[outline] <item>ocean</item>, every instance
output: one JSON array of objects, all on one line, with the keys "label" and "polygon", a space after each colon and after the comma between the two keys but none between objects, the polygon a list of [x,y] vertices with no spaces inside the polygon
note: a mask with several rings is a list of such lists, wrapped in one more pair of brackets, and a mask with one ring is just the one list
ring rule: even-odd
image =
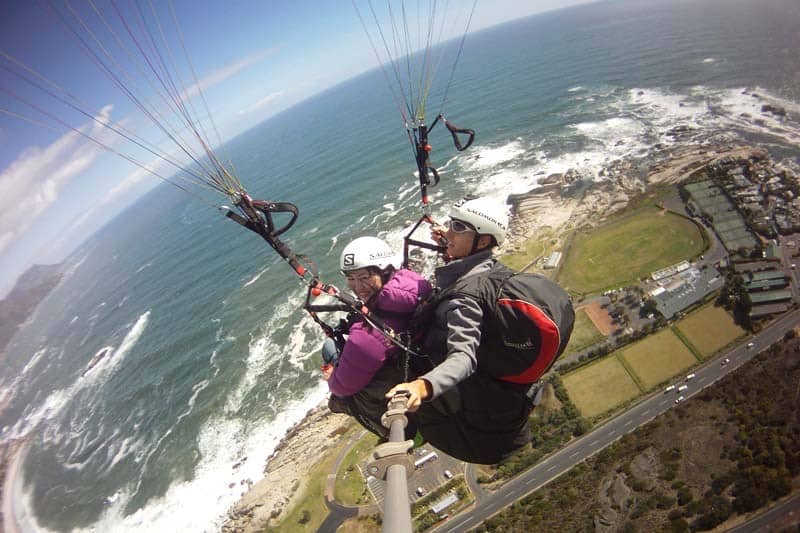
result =
[{"label": "ocean", "polygon": [[[290,427],[327,396],[319,371],[322,331],[301,311],[305,290],[292,270],[259,238],[180,191],[163,184],[145,196],[82,245],[66,262],[66,275],[11,342],[0,376],[0,403],[9,402],[0,422],[0,442],[27,437],[30,447],[22,469],[21,504],[29,518],[26,528],[54,531],[210,531],[219,530],[226,511],[245,490],[242,480],[259,480],[268,456]],[[443,178],[433,197],[433,215],[442,216],[451,202],[470,192],[501,197],[535,188],[540,178],[572,168],[588,179],[600,179],[600,169],[617,159],[646,159],[654,146],[678,143],[667,130],[687,125],[692,142],[755,142],[788,164],[800,164],[800,4],[795,0],[622,0],[592,4],[533,16],[469,35],[445,105],[447,119],[477,132],[474,147],[457,153],[443,128],[431,132],[432,158]],[[314,258],[323,280],[345,286],[336,266],[343,244],[360,235],[380,235],[399,247],[405,228],[421,214],[412,153],[381,70],[373,70],[325,91],[232,140],[224,150],[253,197],[297,204],[301,217],[284,238],[296,251]],[[765,103],[788,111],[785,117],[761,111]]]}]

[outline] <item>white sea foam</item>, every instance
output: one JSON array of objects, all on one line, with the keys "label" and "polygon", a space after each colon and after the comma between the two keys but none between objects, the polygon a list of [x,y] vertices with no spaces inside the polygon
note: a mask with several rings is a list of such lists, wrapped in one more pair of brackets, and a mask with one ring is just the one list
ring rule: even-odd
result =
[{"label": "white sea foam", "polygon": [[262,275],[268,271],[271,267],[273,265],[268,265],[268,266],[264,268],[248,281],[244,284],[242,288],[248,287],[260,279]]},{"label": "white sea foam", "polygon": [[104,531],[137,532],[142,530],[163,531],[201,531],[218,530],[224,521],[227,511],[249,487],[249,483],[261,479],[266,464],[265,460],[290,428],[312,408],[319,404],[327,394],[327,387],[322,383],[301,400],[282,407],[280,417],[275,420],[263,420],[256,423],[248,423],[240,417],[220,415],[209,420],[201,430],[197,442],[201,459],[196,467],[191,480],[174,482],[161,497],[152,500],[143,508],[127,516],[123,512],[133,493],[126,488],[116,492],[116,501],[110,502],[98,522],[85,531]]},{"label": "white sea foam", "polygon": [[150,314],[149,310],[138,318],[113,354],[107,355],[98,363],[93,371],[78,379],[68,387],[50,392],[42,403],[28,406],[16,424],[3,434],[3,439],[16,439],[25,437],[36,428],[41,426],[49,440],[59,441],[63,437],[57,429],[57,424],[43,424],[47,421],[56,420],[64,409],[80,390],[98,383],[104,383],[130,352],[136,344],[144,332],[148,322]]},{"label": "white sea foam", "polygon": [[137,269],[135,273],[137,274],[152,266],[152,262],[149,262],[141,266]]},{"label": "white sea foam", "polygon": [[566,91],[572,93],[584,90],[582,86],[576,86],[571,88],[570,88]]},{"label": "white sea foam", "polygon": [[285,349],[274,341],[272,337],[272,333],[286,325],[288,319],[302,304],[305,295],[303,289],[297,289],[290,294],[285,302],[276,306],[271,316],[264,325],[262,329],[265,333],[252,339],[249,346],[245,375],[229,396],[226,403],[226,412],[238,412],[241,407],[243,399],[258,383],[258,377],[279,357],[283,356]]},{"label": "white sea foam", "polygon": [[711,57],[706,57],[708,58],[704,58],[702,62],[708,64],[713,63],[716,61],[715,58]]},{"label": "white sea foam", "polygon": [[34,354],[27,363],[21,372],[19,377],[23,378],[26,377],[29,372],[34,368],[35,368],[43,356],[47,353],[49,349],[48,347],[44,347],[36,352]]},{"label": "white sea foam", "polygon": [[209,384],[209,380],[204,379],[193,386],[192,391],[193,391],[185,409],[181,412],[172,425],[168,429],[149,450],[145,456],[140,469],[140,475],[133,493],[134,494],[138,493],[142,482],[148,473],[148,469],[150,465],[150,460],[156,452],[160,449],[161,445],[173,432],[180,424],[183,419],[191,414],[194,409],[197,397]]},{"label": "white sea foam", "polygon": [[479,146],[474,148],[474,155],[470,155],[466,160],[461,162],[462,167],[466,170],[471,171],[479,171],[494,168],[499,164],[511,161],[521,155],[526,151],[521,142],[517,140],[515,140],[501,146],[495,147],[489,147]]},{"label": "white sea foam", "polygon": [[[660,136],[660,141],[664,143],[675,143],[665,133],[670,128],[682,125],[697,129],[700,135],[721,134],[733,136],[737,130],[771,136],[782,143],[793,144],[800,142],[800,126],[796,118],[800,108],[797,103],[777,97],[760,88],[751,91],[743,88],[723,89],[712,89],[702,86],[698,86],[683,94],[657,89],[634,89],[629,92],[628,102],[634,105],[636,113],[644,120],[649,121]],[[785,117],[761,110],[766,103],[789,111]]]}]

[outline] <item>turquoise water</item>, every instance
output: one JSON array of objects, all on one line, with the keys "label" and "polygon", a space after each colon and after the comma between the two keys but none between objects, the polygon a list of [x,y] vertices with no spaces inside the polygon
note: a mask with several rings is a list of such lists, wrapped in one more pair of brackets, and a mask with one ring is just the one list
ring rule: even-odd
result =
[{"label": "turquoise water", "polygon": [[[63,531],[79,529],[185,531],[217,530],[225,510],[240,496],[242,479],[259,479],[267,458],[288,427],[326,396],[317,368],[321,333],[300,309],[305,292],[294,275],[260,239],[179,191],[164,185],[150,193],[82,246],[68,261],[68,273],[9,347],[8,365],[2,369],[0,400],[11,399],[0,424],[2,440],[29,436],[32,445],[24,467],[24,502],[40,528]],[[641,2],[637,0],[596,4],[532,17],[470,35],[446,104],[448,119],[478,132],[474,148],[456,154],[445,131],[433,130],[433,160],[441,168],[442,184],[434,196],[434,214],[444,213],[448,203],[469,191],[500,196],[533,188],[540,177],[572,168],[593,179],[604,165],[625,157],[645,157],[655,144],[672,144],[665,131],[676,125],[692,126],[696,142],[744,140],[763,144],[778,158],[798,162],[800,9],[794,0],[750,1],[729,0]],[[357,235],[380,234],[399,246],[404,227],[420,213],[411,151],[381,72],[373,71],[331,89],[266,122],[229,143],[225,150],[253,196],[296,203],[302,215],[285,239],[298,251],[314,258],[325,281],[341,283],[335,268],[342,246]],[[759,111],[765,102],[785,107],[792,115],[783,121]]]}]

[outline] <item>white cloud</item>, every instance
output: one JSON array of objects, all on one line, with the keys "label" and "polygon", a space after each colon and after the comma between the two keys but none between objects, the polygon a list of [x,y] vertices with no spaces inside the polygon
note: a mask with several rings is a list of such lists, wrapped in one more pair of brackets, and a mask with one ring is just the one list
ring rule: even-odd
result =
[{"label": "white cloud", "polygon": [[[25,151],[0,174],[0,240],[0,253],[27,232],[44,212],[58,200],[64,188],[91,166],[105,150],[81,134],[97,139],[108,146],[112,146],[116,140],[102,124],[92,121],[82,126],[76,131],[70,131],[45,148],[33,147]],[[107,106],[98,112],[96,119],[103,124],[109,120],[111,106]]]},{"label": "white cloud", "polygon": [[267,95],[259,100],[253,104],[237,112],[238,115],[244,115],[252,113],[260,110],[268,106],[277,99],[281,97],[284,93],[284,91],[279,91]]},{"label": "white cloud", "polygon": [[186,89],[181,95],[182,101],[190,98],[207,89],[224,81],[237,73],[243,69],[251,65],[261,61],[275,52],[276,48],[259,50],[213,72]]}]

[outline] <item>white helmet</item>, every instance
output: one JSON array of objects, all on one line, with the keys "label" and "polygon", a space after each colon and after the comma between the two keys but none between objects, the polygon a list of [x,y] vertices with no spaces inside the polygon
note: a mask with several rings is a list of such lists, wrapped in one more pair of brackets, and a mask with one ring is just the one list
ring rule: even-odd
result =
[{"label": "white helmet", "polygon": [[502,244],[505,238],[508,225],[508,220],[507,209],[503,206],[490,200],[483,198],[474,198],[476,199],[462,200],[457,202],[451,210],[450,217],[467,223],[473,226],[478,234],[483,234],[490,235],[494,237],[498,245]]},{"label": "white helmet", "polygon": [[376,237],[366,236],[357,238],[346,245],[342,252],[340,259],[340,269],[344,272],[366,268],[371,266],[383,270],[390,266],[396,266],[397,256],[390,246],[384,241]]}]

